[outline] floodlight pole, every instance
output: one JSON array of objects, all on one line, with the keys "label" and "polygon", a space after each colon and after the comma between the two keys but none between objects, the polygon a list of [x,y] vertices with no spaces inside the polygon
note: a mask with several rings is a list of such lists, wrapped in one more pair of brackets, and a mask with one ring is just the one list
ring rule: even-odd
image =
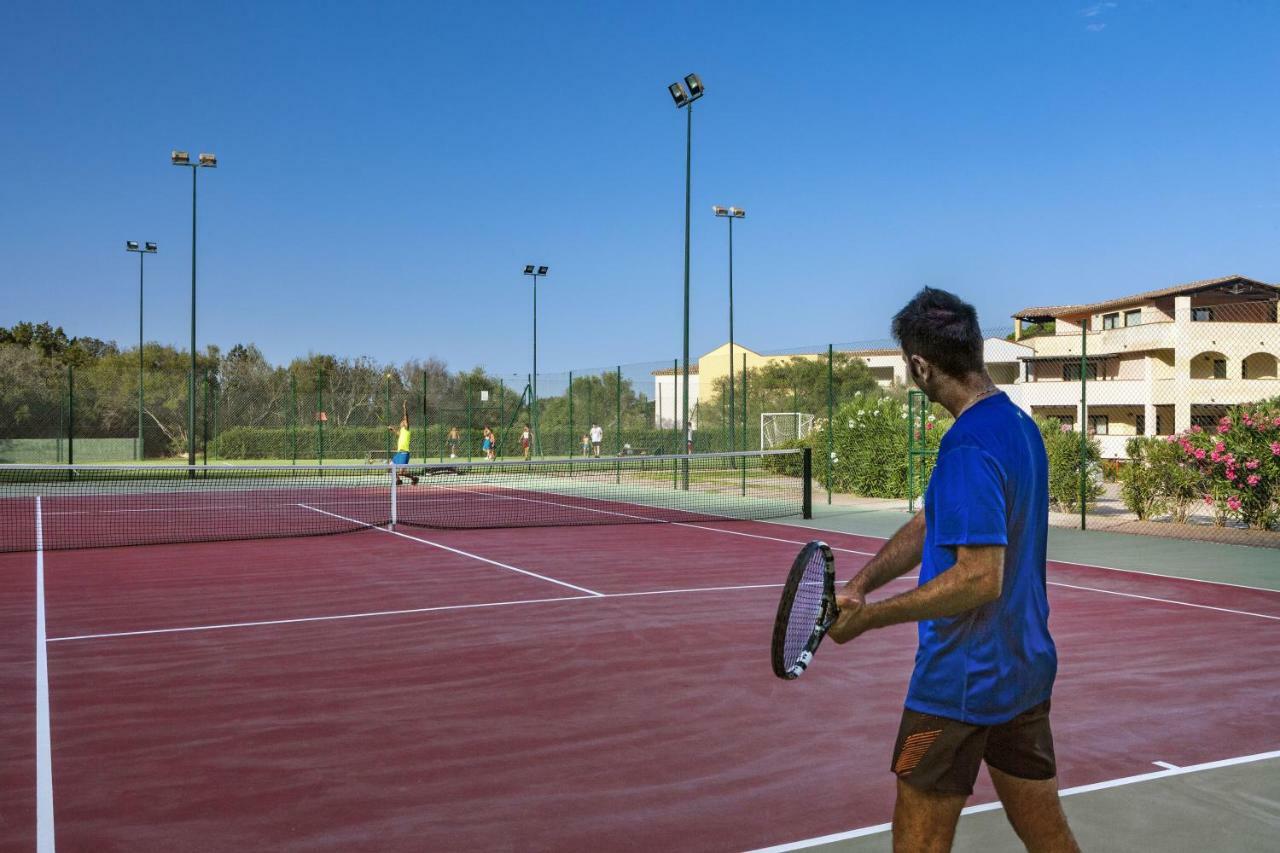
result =
[{"label": "floodlight pole", "polygon": [[537,288],[538,275],[536,271],[533,275],[533,370],[531,380],[531,426],[532,432],[531,441],[533,449],[533,455],[539,455],[539,440],[537,394]]},{"label": "floodlight pole", "polygon": [[195,469],[195,379],[197,367],[196,356],[196,295],[197,219],[197,168],[192,165],[192,234],[191,299],[191,362],[189,378],[188,421],[188,464],[190,468]]},{"label": "floodlight pole", "polygon": [[[733,220],[745,216],[745,210],[735,207],[723,208],[716,204],[713,209],[715,216],[728,219],[729,233],[729,365],[728,378],[729,404],[729,444],[730,450],[737,450],[734,419],[732,415],[735,411],[734,364],[733,280]],[[744,432],[744,443],[746,437]]]},{"label": "floodlight pole", "polygon": [[523,273],[533,277],[533,371],[530,377],[529,389],[530,393],[530,427],[532,431],[531,441],[532,453],[540,456],[540,440],[537,411],[537,281],[540,276],[545,276],[549,270],[548,266],[526,265]]},{"label": "floodlight pole", "polygon": [[138,391],[138,425],[137,448],[135,452],[136,459],[141,460],[143,456],[144,394],[144,330],[143,315],[144,293],[144,266],[145,254],[156,252],[155,245],[150,243],[137,244],[129,241],[126,245],[126,251],[138,253],[140,262],[139,275],[139,368]]},{"label": "floodlight pole", "polygon": [[[682,402],[682,423],[686,453],[690,452],[691,433],[688,414],[689,402],[689,323],[690,301],[690,230],[691,208],[691,160],[693,104],[691,100],[687,105],[686,174],[686,188],[683,287],[683,347]],[[688,464],[684,468],[684,488],[688,488]]]},{"label": "floodlight pole", "polygon": [[216,166],[216,158],[212,155],[201,154],[195,163],[191,162],[185,153],[174,152],[171,163],[178,166],[186,166],[192,169],[192,210],[191,329],[191,362],[188,386],[189,395],[188,404],[188,464],[190,476],[195,476],[195,393],[197,364],[196,349],[196,271],[197,249],[197,181],[196,171],[200,168],[211,168]]},{"label": "floodlight pole", "polygon": [[[733,324],[733,218],[731,214],[728,218],[729,234],[729,370],[730,412],[734,413],[734,387],[733,364],[734,349]],[[729,426],[730,430],[730,451],[738,450],[735,438],[734,419],[731,414]]]}]

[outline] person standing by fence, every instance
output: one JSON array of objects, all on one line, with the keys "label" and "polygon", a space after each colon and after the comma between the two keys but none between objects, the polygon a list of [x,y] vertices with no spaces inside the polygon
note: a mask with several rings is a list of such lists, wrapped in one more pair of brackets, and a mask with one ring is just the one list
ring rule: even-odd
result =
[{"label": "person standing by fence", "polygon": [[601,449],[603,441],[603,429],[597,424],[593,424],[590,430],[590,437],[594,456],[598,458],[601,454]]},{"label": "person standing by fence", "polygon": [[522,449],[523,457],[527,462],[531,457],[532,433],[530,425],[526,423],[520,437],[520,444]]}]

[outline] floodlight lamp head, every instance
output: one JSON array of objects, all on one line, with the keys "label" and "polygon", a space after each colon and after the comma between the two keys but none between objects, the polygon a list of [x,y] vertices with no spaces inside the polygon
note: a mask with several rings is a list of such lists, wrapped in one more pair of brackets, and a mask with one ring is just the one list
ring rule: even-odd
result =
[{"label": "floodlight lamp head", "polygon": [[728,212],[731,217],[738,218],[743,218],[745,215],[745,210],[741,208],[734,207],[730,207]]},{"label": "floodlight lamp head", "polygon": [[701,97],[704,93],[704,87],[699,77],[695,73],[691,73],[685,76],[685,83],[688,88],[690,100],[695,100]]},{"label": "floodlight lamp head", "polygon": [[721,206],[717,205],[713,205],[712,207],[714,215],[719,217],[728,215],[729,210]]},{"label": "floodlight lamp head", "polygon": [[135,241],[126,241],[126,251],[139,251],[139,243]]},{"label": "floodlight lamp head", "polygon": [[535,269],[534,265],[526,265],[523,271],[525,275],[535,275]]},{"label": "floodlight lamp head", "polygon": [[549,267],[545,266],[540,266],[537,271],[537,275],[542,276],[547,276]]},{"label": "floodlight lamp head", "polygon": [[691,101],[683,86],[678,82],[669,85],[669,91],[677,108],[685,107]]},{"label": "floodlight lamp head", "polygon": [[211,153],[199,153],[199,165],[202,167],[217,167],[217,159],[215,155]]},{"label": "floodlight lamp head", "polygon": [[146,252],[153,253],[157,252],[157,244],[153,242],[145,242],[144,249]]},{"label": "floodlight lamp head", "polygon": [[171,153],[171,163],[175,165],[190,165],[190,160],[189,153],[185,151],[173,150]]}]

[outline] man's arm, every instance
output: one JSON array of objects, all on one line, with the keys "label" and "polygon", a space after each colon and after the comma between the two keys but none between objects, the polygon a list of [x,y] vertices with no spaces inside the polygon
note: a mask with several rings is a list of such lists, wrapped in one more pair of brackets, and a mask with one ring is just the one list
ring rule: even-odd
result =
[{"label": "man's arm", "polygon": [[864,596],[919,565],[922,558],[925,533],[925,514],[922,510],[900,528],[857,575],[847,582],[845,589],[853,595]]},{"label": "man's arm", "polygon": [[838,643],[844,643],[871,629],[902,623],[938,618],[963,613],[999,598],[1002,589],[1005,545],[958,546],[957,562],[929,582],[910,591],[878,602],[867,604],[856,590],[849,596],[838,596],[840,614],[828,634]]}]

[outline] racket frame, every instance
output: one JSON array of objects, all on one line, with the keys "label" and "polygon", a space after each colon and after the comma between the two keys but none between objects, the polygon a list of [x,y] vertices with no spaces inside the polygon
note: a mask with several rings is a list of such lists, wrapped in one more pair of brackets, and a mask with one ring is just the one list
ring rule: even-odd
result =
[{"label": "racket frame", "polygon": [[[815,652],[838,615],[838,608],[836,604],[834,557],[828,544],[820,540],[812,540],[804,546],[793,562],[783,589],[774,625],[771,649],[772,668],[776,676],[785,680],[793,680],[801,675],[812,661]],[[814,552],[820,552],[824,560],[822,600],[817,618],[804,648],[794,664],[787,668],[783,659],[791,608]]]}]

